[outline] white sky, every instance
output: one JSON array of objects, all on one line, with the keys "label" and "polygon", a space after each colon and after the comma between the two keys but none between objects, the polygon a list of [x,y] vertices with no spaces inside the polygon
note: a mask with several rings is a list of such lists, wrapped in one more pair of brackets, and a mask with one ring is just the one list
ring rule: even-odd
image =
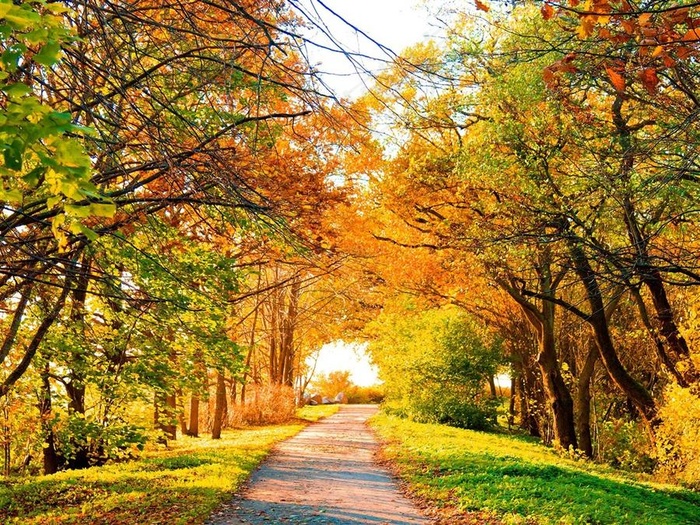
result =
[{"label": "white sky", "polygon": [[[370,364],[369,358],[366,353],[366,344],[348,343],[341,341],[338,341],[324,345],[320,350],[316,366],[315,377],[327,374],[334,371],[351,371],[350,379],[356,386],[369,386],[376,385],[379,381],[377,377],[377,369]],[[313,358],[306,361],[309,366],[313,366]]]},{"label": "white sky", "polygon": [[[417,2],[413,0],[322,0],[325,5],[372,39],[397,53],[413,44],[427,39],[438,31],[433,26],[424,8],[416,7]],[[313,41],[336,48],[340,45],[345,49],[386,60],[392,56],[363,36],[357,33],[327,10],[315,0],[297,0],[298,5],[310,15],[322,21],[336,42],[330,44],[319,31],[311,31],[307,36]],[[310,46],[308,50],[312,64],[317,64],[320,71],[333,73],[324,77],[327,83],[337,94],[347,97],[359,95],[363,90],[363,84],[349,60],[341,54],[327,51]],[[376,70],[382,66],[381,61],[364,61],[365,67]]]}]

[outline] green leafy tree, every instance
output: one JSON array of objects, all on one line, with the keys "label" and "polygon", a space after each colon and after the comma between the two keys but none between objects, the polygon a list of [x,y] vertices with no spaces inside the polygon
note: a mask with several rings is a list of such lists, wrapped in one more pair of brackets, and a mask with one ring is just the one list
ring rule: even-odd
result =
[{"label": "green leafy tree", "polygon": [[503,360],[500,343],[490,338],[475,322],[455,308],[421,311],[405,300],[395,305],[393,310],[386,309],[368,328],[370,338],[369,351],[379,370],[386,394],[385,404],[388,410],[422,421],[438,422],[466,428],[485,429],[495,425],[497,402],[492,398],[488,388],[489,379],[493,377]]}]

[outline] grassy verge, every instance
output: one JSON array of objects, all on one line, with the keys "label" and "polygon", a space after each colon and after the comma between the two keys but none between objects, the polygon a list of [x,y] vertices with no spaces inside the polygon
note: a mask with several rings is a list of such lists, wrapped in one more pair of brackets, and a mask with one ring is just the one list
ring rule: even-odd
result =
[{"label": "grassy verge", "polygon": [[337,410],[336,405],[301,408],[298,419],[291,424],[226,431],[220,440],[205,438],[179,438],[168,450],[150,451],[141,460],[78,471],[63,472],[53,475],[0,483],[0,523],[6,525],[89,524],[93,525],[150,524],[201,524],[221,502],[226,501],[269,452],[274,444],[296,434],[309,422],[331,414]]},{"label": "grassy verge", "polygon": [[385,455],[396,467],[401,477],[407,481],[414,493],[433,507],[446,523],[532,524],[643,525],[696,525],[700,523],[700,494],[673,487],[652,484],[582,461],[569,460],[540,445],[513,437],[470,431],[435,425],[419,424],[379,414],[372,421],[373,426],[386,443]]}]

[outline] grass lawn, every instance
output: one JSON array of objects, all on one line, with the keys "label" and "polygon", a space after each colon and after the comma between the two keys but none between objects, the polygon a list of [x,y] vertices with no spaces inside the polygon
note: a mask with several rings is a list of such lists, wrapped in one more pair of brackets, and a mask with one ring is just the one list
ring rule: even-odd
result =
[{"label": "grass lawn", "polygon": [[585,462],[563,458],[550,449],[521,438],[457,429],[438,425],[420,424],[381,414],[373,418],[372,425],[386,443],[385,455],[396,467],[401,477],[408,481],[413,492],[433,507],[446,523],[532,524],[645,525],[700,525],[700,494],[674,487],[646,483],[637,478]]},{"label": "grass lawn", "polygon": [[304,407],[299,412],[300,419],[289,424],[225,431],[219,441],[206,438],[180,438],[167,450],[147,452],[141,460],[97,467],[81,471],[67,471],[53,475],[0,482],[0,524],[7,525],[89,524],[93,525],[144,524],[201,524],[221,502],[227,500],[252,471],[266,456],[274,444],[296,434],[309,422],[337,412],[337,406]]}]

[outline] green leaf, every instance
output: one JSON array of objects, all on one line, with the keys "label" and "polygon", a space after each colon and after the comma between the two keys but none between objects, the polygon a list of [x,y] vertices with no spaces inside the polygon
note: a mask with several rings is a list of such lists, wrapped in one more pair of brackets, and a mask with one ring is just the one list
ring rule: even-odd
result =
[{"label": "green leaf", "polygon": [[8,71],[13,72],[17,70],[19,62],[22,57],[27,49],[25,45],[20,43],[18,43],[10,46],[4,51],[0,57],[0,59],[5,66]]},{"label": "green leaf", "polygon": [[15,202],[20,202],[22,199],[22,194],[18,189],[12,190],[0,190],[0,200],[4,201]]},{"label": "green leaf", "polygon": [[22,170],[22,158],[24,150],[24,142],[16,138],[10,145],[6,145],[3,154],[5,165],[10,169],[17,171]]},{"label": "green leaf", "polygon": [[40,166],[35,168],[26,174],[22,177],[25,183],[30,186],[35,186],[40,180],[46,171],[46,167]]},{"label": "green leaf", "polygon": [[70,227],[70,232],[76,235],[83,234],[87,238],[92,241],[96,240],[98,238],[98,234],[93,230],[89,228],[78,222],[73,222]]},{"label": "green leaf", "polygon": [[63,179],[60,184],[60,189],[61,193],[67,197],[78,201],[81,197],[79,190],[79,184],[75,181],[67,179]]},{"label": "green leaf", "polygon": [[31,88],[23,83],[14,83],[2,87],[2,91],[3,91],[11,98],[16,99],[31,93]]},{"label": "green leaf", "polygon": [[40,27],[29,32],[25,33],[24,38],[25,41],[33,45],[36,45],[46,41],[48,36],[48,32],[46,28]]},{"label": "green leaf", "polygon": [[69,216],[80,218],[85,218],[91,215],[92,211],[90,205],[85,205],[65,204],[64,208],[66,212]]},{"label": "green leaf", "polygon": [[14,5],[5,13],[4,18],[14,27],[18,29],[26,29],[33,25],[41,22],[41,16],[35,12],[25,3],[22,7],[14,6]]},{"label": "green leaf", "polygon": [[48,209],[52,209],[62,201],[63,197],[61,196],[53,196],[46,199],[46,205]]},{"label": "green leaf", "polygon": [[34,61],[42,65],[47,66],[51,66],[58,62],[61,49],[60,45],[54,41],[50,41],[43,46],[39,52],[34,55]]},{"label": "green leaf", "polygon": [[0,18],[4,18],[7,13],[11,10],[13,6],[13,2],[12,2],[8,0],[4,0],[0,1]]}]

